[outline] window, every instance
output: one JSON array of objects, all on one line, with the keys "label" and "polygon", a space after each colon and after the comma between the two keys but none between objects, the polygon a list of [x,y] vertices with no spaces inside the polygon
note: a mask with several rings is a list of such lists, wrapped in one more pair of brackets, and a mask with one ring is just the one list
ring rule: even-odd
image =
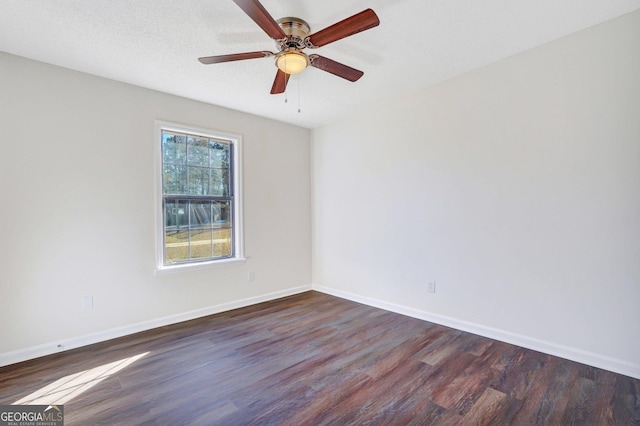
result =
[{"label": "window", "polygon": [[207,265],[243,259],[242,246],[239,173],[240,137],[217,132],[185,127],[168,123],[157,123],[160,174],[159,179],[159,197],[157,266],[159,270],[168,269],[179,269],[186,266]]}]

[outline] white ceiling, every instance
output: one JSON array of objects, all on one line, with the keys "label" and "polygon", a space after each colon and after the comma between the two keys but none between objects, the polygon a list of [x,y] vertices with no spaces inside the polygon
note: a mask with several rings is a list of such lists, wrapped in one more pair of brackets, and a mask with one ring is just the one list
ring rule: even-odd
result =
[{"label": "white ceiling", "polygon": [[348,115],[355,110],[422,88],[640,8],[640,0],[325,0],[260,0],[275,20],[286,15],[300,17],[310,24],[312,33],[365,9],[372,8],[380,18],[380,26],[312,51],[366,72],[359,81],[352,83],[312,67],[290,80],[286,96],[269,94],[276,71],[272,57],[212,65],[199,64],[197,57],[263,50],[275,51],[275,43],[231,0],[0,0],[0,51],[33,59],[310,128],[314,128]]}]

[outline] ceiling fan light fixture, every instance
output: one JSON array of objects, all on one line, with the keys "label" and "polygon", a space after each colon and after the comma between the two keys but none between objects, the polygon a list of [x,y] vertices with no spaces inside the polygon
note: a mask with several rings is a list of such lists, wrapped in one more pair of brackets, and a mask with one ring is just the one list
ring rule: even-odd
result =
[{"label": "ceiling fan light fixture", "polygon": [[276,66],[283,72],[290,75],[297,74],[303,71],[309,64],[309,60],[306,54],[300,52],[295,50],[286,50],[277,55],[276,60]]}]

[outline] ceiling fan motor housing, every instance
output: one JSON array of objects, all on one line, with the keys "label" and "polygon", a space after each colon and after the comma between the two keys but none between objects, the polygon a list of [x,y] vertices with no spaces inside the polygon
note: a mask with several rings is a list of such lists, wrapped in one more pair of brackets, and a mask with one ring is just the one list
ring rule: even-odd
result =
[{"label": "ceiling fan motor housing", "polygon": [[277,22],[282,29],[288,35],[296,36],[303,39],[308,35],[310,31],[310,27],[308,23],[300,18],[292,17],[285,17],[277,20]]},{"label": "ceiling fan motor housing", "polygon": [[308,23],[300,18],[292,17],[283,17],[285,18],[278,19],[277,22],[287,36],[286,39],[277,41],[279,46],[284,49],[289,48],[303,49],[306,47],[304,39],[310,34],[310,27]]}]

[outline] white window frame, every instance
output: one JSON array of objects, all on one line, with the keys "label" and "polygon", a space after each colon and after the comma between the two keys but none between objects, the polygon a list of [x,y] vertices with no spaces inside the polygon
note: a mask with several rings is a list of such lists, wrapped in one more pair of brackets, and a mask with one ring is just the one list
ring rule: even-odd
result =
[{"label": "white window frame", "polygon": [[[156,244],[156,274],[160,274],[203,269],[245,262],[244,249],[243,226],[244,228],[242,201],[243,197],[242,186],[242,135],[155,119],[154,143],[155,179],[155,218]],[[167,131],[192,134],[209,138],[230,140],[234,150],[232,158],[234,194],[233,201],[233,242],[234,252],[232,257],[205,261],[165,265],[164,260],[164,229],[163,196],[162,135],[162,130]]]}]

